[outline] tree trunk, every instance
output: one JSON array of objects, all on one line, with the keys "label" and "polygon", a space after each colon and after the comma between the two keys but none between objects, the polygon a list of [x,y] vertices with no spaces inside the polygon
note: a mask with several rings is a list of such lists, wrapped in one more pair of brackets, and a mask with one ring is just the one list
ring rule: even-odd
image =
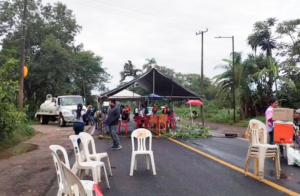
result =
[{"label": "tree trunk", "polygon": [[256,104],[254,107],[255,111],[255,116],[258,116],[258,112]]}]

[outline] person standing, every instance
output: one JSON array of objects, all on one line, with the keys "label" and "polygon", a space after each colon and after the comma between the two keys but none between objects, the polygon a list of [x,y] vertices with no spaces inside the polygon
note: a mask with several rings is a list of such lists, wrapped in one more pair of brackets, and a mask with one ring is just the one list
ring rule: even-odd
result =
[{"label": "person standing", "polygon": [[126,107],[130,115],[131,109],[132,108],[128,105],[126,105]]},{"label": "person standing", "polygon": [[146,117],[149,113],[148,107],[146,102],[145,107],[145,115]]},{"label": "person standing", "polygon": [[170,116],[170,111],[167,105],[166,104],[162,111],[162,114],[166,114],[166,115]]},{"label": "person standing", "polygon": [[[73,129],[75,133],[75,135],[80,135],[78,134],[84,131],[84,126],[86,118],[85,117],[85,113],[86,112],[82,111],[83,105],[78,103],[76,112],[75,117],[73,123]],[[78,146],[80,146],[80,140],[78,140]]]},{"label": "person standing", "polygon": [[90,104],[87,108],[88,109],[86,114],[88,119],[88,123],[89,121],[92,126],[94,123],[94,121],[92,107]]},{"label": "person standing", "polygon": [[120,144],[119,135],[118,137],[117,131],[119,122],[120,114],[120,109],[117,105],[116,107],[116,102],[115,100],[111,100],[110,103],[110,107],[106,121],[109,128],[109,132],[111,137],[113,141],[113,145],[111,148],[111,149],[118,150],[122,148],[122,147]]},{"label": "person standing", "polygon": [[[272,144],[274,144],[274,130],[273,113],[274,109],[278,107],[279,103],[277,98],[272,98],[269,103],[270,103],[270,105],[268,109],[267,109],[265,113],[266,121],[266,127],[268,134],[269,132],[270,139],[269,143]],[[283,150],[283,146],[280,145],[279,147],[280,149],[280,153],[282,158],[284,157]]]},{"label": "person standing", "polygon": [[269,103],[270,103],[270,105],[268,109],[267,109],[265,113],[266,121],[266,127],[268,134],[269,132],[270,140],[270,144],[274,144],[274,134],[273,121],[272,117],[273,119],[273,114],[274,108],[277,108],[279,103],[278,102],[277,98],[272,98]]},{"label": "person standing", "polygon": [[134,121],[135,119],[135,118],[139,116],[139,110],[137,105],[134,110]]},{"label": "person standing", "polygon": [[155,104],[152,109],[153,116],[154,115],[156,115],[158,110],[157,106]]}]

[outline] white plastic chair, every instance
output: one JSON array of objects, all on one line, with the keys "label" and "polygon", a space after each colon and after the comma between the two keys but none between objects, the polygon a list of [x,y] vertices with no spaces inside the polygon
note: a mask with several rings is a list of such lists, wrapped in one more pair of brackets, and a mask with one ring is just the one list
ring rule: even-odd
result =
[{"label": "white plastic chair", "polygon": [[[61,162],[57,153],[59,151],[61,151],[64,157],[65,162],[64,166],[70,171],[70,168],[68,156],[66,151],[62,146],[56,145],[52,145],[49,147],[52,152],[53,160],[54,160],[55,168],[57,173],[57,177],[59,186],[59,190],[58,191],[57,196],[68,195],[73,195],[69,193],[74,189],[70,189],[70,184],[69,184],[67,179],[66,178],[65,172],[63,172],[62,165],[63,163]],[[85,192],[87,196],[93,196],[94,194],[93,185],[97,182],[85,180],[81,180],[83,181],[79,181]]]},{"label": "white plastic chair", "polygon": [[[96,151],[94,139],[90,134],[83,132],[82,131],[79,135],[83,145],[83,149],[85,153],[85,155],[87,159],[87,161],[92,161],[90,160],[97,161],[101,161],[102,158],[106,158],[107,160],[107,165],[109,169],[110,174],[112,177],[112,172],[109,158],[108,154],[106,152],[102,153],[97,153]],[[91,143],[92,147],[92,154],[90,154],[89,148],[89,144]],[[101,171],[100,173],[100,181],[101,179]]]},{"label": "white plastic chair", "polygon": [[[152,148],[152,134],[149,130],[142,128],[138,129],[136,129],[136,130],[132,132],[131,137],[132,143],[132,147],[133,151],[132,152],[131,165],[130,172],[130,176],[133,176],[133,171],[134,169],[137,170],[137,160],[136,155],[140,155],[145,154],[146,156],[147,170],[150,170],[150,160],[152,167],[153,175],[156,175],[156,170]],[[149,148],[147,151],[146,146],[146,140],[149,136]],[[138,142],[137,150],[135,150],[135,138],[137,138],[137,144]]]},{"label": "white plastic chair", "polygon": [[68,137],[72,142],[74,149],[75,156],[76,160],[76,166],[79,171],[79,175],[80,177],[82,176],[81,174],[82,170],[85,171],[91,170],[92,172],[93,181],[97,182],[101,182],[100,176],[100,172],[101,168],[103,168],[106,184],[108,189],[110,189],[110,187],[106,171],[104,163],[99,161],[98,162],[94,161],[83,161],[81,157],[81,154],[79,150],[78,144],[77,142],[80,137],[79,135],[72,135]]},{"label": "white plastic chair", "polygon": [[[77,196],[92,196],[96,195],[99,196],[103,196],[103,194],[96,194],[96,192],[94,192],[94,187],[96,183],[97,182],[91,181],[85,181],[79,180],[79,178],[74,174],[71,171],[64,163],[61,163],[62,170],[66,180],[68,187],[68,195]],[[86,187],[90,188],[88,189],[88,191]],[[98,184],[97,186],[99,186]]]},{"label": "white plastic chair", "polygon": [[[246,138],[249,140],[249,146],[245,167],[245,175],[247,175],[248,168],[252,157],[258,159],[258,171],[259,179],[262,180],[264,176],[264,164],[265,158],[275,158],[276,171],[276,175],[279,180],[281,171],[280,164],[280,153],[278,145],[271,145],[267,144],[267,133],[265,124],[257,120],[253,119],[254,120],[250,120],[248,127],[248,131],[250,131],[250,138]],[[255,174],[257,173],[256,162],[254,163],[255,169]]]}]

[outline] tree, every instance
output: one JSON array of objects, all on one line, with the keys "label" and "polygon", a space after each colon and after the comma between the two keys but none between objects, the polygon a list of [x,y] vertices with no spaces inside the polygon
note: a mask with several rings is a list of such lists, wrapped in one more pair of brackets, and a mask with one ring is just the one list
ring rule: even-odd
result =
[{"label": "tree", "polygon": [[121,73],[120,71],[121,78],[120,82],[124,81],[126,78],[127,77],[134,77],[134,78],[138,76],[140,72],[141,72],[143,71],[139,69],[135,69],[135,67],[129,59],[128,62],[129,63],[125,63],[124,68],[124,69]]},{"label": "tree", "polygon": [[287,57],[285,61],[284,60],[283,65],[287,66],[291,65],[293,66],[300,62],[300,36],[299,31],[300,23],[300,19],[295,19],[293,20],[285,21],[281,23],[278,24],[276,31],[282,38],[287,37],[290,39],[290,42],[283,42],[279,43],[278,48],[278,49],[281,52],[277,53],[282,57]]},{"label": "tree", "polygon": [[254,26],[253,33],[249,35],[247,40],[249,45],[250,45],[255,52],[256,54],[256,50],[258,46],[264,51],[266,51],[267,55],[268,56],[272,56],[272,50],[276,48],[276,39],[273,37],[271,28],[275,25],[276,21],[276,18],[269,18],[265,21],[260,21],[255,23]]},{"label": "tree", "polygon": [[143,65],[143,70],[147,69],[146,70],[148,71],[149,70],[156,65],[157,65],[157,63],[155,59],[156,58],[152,58],[150,59],[146,59],[147,63]]},{"label": "tree", "polygon": [[[45,96],[50,93],[54,96],[66,94],[76,94],[85,95],[91,103],[94,99],[91,95],[91,90],[97,90],[105,88],[105,84],[108,80],[109,76],[106,71],[102,66],[102,57],[96,56],[93,52],[84,50],[82,44],[76,46],[74,42],[75,37],[81,28],[77,23],[72,11],[67,8],[65,4],[59,3],[42,5],[40,0],[28,0],[28,14],[25,53],[25,64],[29,68],[29,73],[25,81],[25,98],[26,104],[29,104],[29,111],[32,116],[41,103],[45,100]],[[23,0],[8,0],[1,3],[0,10],[0,36],[4,37],[0,54],[0,68],[11,58],[19,59],[19,42],[21,35],[21,25],[22,9]]]},{"label": "tree", "polygon": [[176,76],[176,71],[175,73],[174,69],[166,67],[167,66],[163,66],[155,65],[155,68],[161,73],[170,78],[175,78]]}]

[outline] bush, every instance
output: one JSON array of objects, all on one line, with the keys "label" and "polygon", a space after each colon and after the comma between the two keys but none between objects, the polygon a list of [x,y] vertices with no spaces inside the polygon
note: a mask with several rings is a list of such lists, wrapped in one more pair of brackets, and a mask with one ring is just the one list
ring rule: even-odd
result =
[{"label": "bush", "polygon": [[7,82],[0,81],[0,142],[3,143],[3,141],[11,139],[16,134],[22,135],[29,136],[33,134],[33,130],[32,129],[27,123],[26,108],[20,112],[17,108],[15,102],[17,96],[18,90],[18,82],[9,81]]},{"label": "bush", "polygon": [[186,123],[182,123],[182,125],[181,129],[177,131],[174,137],[179,138],[191,139],[204,138],[208,138],[209,136],[209,127],[200,127],[199,125],[195,124]]}]

